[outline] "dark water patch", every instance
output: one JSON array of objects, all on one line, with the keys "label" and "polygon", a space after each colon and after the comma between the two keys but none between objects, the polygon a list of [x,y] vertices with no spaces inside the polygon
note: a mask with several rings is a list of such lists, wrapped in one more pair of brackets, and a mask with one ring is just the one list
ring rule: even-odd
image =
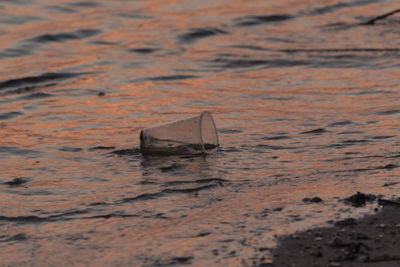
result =
[{"label": "dark water patch", "polygon": [[229,33],[225,31],[217,28],[208,27],[204,27],[206,28],[198,28],[192,29],[188,32],[179,36],[178,39],[183,43],[192,43],[200,39],[223,34],[227,34]]},{"label": "dark water patch", "polygon": [[[24,224],[29,223],[42,223],[49,222],[62,221],[82,219],[89,219],[107,217],[107,215],[99,215],[84,217],[78,217],[75,215],[81,215],[91,213],[94,211],[91,209],[85,209],[83,210],[73,210],[54,215],[44,216],[36,216],[32,215],[28,216],[0,216],[0,221],[12,222]],[[116,218],[117,216],[121,217],[132,217],[136,215],[113,214]],[[49,212],[42,212],[43,214],[47,214]],[[111,217],[112,215],[108,215]]]},{"label": "dark water patch", "polygon": [[319,197],[314,197],[312,198],[303,198],[302,202],[303,201],[305,203],[320,203],[324,201]]},{"label": "dark water patch", "polygon": [[37,84],[44,83],[51,81],[59,80],[63,80],[72,78],[87,74],[89,73],[45,73],[38,76],[32,76],[15,79],[8,80],[1,82],[0,83],[0,90],[8,88],[23,86],[27,86],[27,88],[23,88],[22,87],[21,92],[26,91],[30,92],[29,91],[36,88],[30,88],[33,84]]},{"label": "dark water patch", "polygon": [[286,53],[327,53],[348,52],[400,52],[400,48],[396,48],[390,47],[392,48],[336,48],[316,49],[284,49],[278,50],[278,51]]},{"label": "dark water patch", "polygon": [[206,183],[216,183],[220,185],[223,185],[221,184],[229,181],[224,179],[218,178],[210,178],[208,179],[201,179],[190,181],[174,181],[164,182],[163,184],[171,186],[172,185],[190,184],[197,183],[201,183],[199,184]]},{"label": "dark water patch", "polygon": [[109,153],[117,155],[121,156],[141,155],[139,154],[141,154],[140,148],[133,148],[131,149],[126,149],[116,150]]},{"label": "dark water patch", "polygon": [[32,2],[29,0],[1,0],[0,2],[2,2],[14,4],[21,5],[29,4]]},{"label": "dark water patch", "polygon": [[70,6],[77,7],[89,8],[98,7],[101,5],[95,2],[83,1],[81,2],[76,2],[67,4]]},{"label": "dark water patch", "polygon": [[29,216],[18,216],[12,217],[4,216],[0,216],[0,221],[14,222],[23,223],[34,223],[48,221],[52,221],[52,219],[51,217],[47,217]]},{"label": "dark water patch", "polygon": [[133,214],[127,214],[113,213],[109,213],[111,214],[97,215],[92,216],[83,218],[86,219],[97,219],[101,218],[102,219],[119,218],[125,218],[138,217],[141,215]]},{"label": "dark water patch", "polygon": [[275,23],[285,21],[293,18],[293,16],[285,14],[277,14],[273,15],[269,15],[253,16],[248,16],[241,18],[239,18],[235,19],[237,27],[238,26],[242,26],[240,27],[249,26],[253,26],[263,24],[271,23]]},{"label": "dark water patch", "polygon": [[268,49],[263,47],[251,45],[232,45],[230,46],[225,46],[228,48],[234,48],[250,50],[257,51],[266,51],[270,49]]},{"label": "dark water patch", "polygon": [[155,81],[173,81],[182,80],[198,78],[200,76],[190,75],[171,75],[167,76],[158,76],[146,78],[146,80]]},{"label": "dark water patch", "polygon": [[178,170],[183,168],[187,165],[174,163],[168,166],[162,167],[157,168],[163,172],[168,172]]},{"label": "dark water patch", "polygon": [[383,111],[375,113],[377,115],[390,115],[399,114],[400,112],[400,110],[394,109],[395,110],[391,110]]},{"label": "dark water patch", "polygon": [[328,127],[338,127],[345,126],[353,124],[353,122],[351,121],[345,120],[347,121],[341,121],[329,124]]},{"label": "dark water patch", "polygon": [[0,239],[0,242],[7,242],[18,241],[16,242],[21,241],[27,241],[28,239],[27,235],[23,233],[21,234],[17,234],[13,236],[6,238]]},{"label": "dark water patch", "polygon": [[27,178],[21,177],[17,177],[10,181],[2,183],[5,185],[8,185],[10,187],[14,187],[22,185],[28,182],[30,180]]},{"label": "dark water patch", "polygon": [[226,153],[235,152],[242,152],[242,150],[235,147],[220,147],[218,151],[218,153],[219,153],[228,152]]},{"label": "dark water patch", "polygon": [[289,101],[294,99],[291,97],[271,97],[263,96],[261,97],[257,96],[257,98],[264,100],[282,101]]},{"label": "dark water patch", "polygon": [[116,45],[120,44],[119,42],[105,41],[100,41],[99,40],[91,42],[92,44],[99,45]]},{"label": "dark water patch", "polygon": [[95,147],[89,148],[89,151],[104,150],[112,150],[116,148],[113,146],[97,146]]},{"label": "dark water patch", "polygon": [[324,147],[331,148],[342,148],[359,144],[366,144],[371,142],[373,141],[365,139],[362,139],[358,140],[345,140],[340,143],[336,144],[331,144]]},{"label": "dark water patch", "polygon": [[279,136],[266,137],[260,138],[263,140],[282,140],[291,139],[291,137],[290,136],[282,135],[277,135]]},{"label": "dark water patch", "polygon": [[129,19],[138,20],[145,20],[155,18],[154,16],[150,16],[146,15],[131,13],[120,13],[115,15],[117,15],[117,16]]},{"label": "dark water patch", "polygon": [[80,148],[78,148],[65,146],[63,147],[57,150],[60,150],[58,151],[69,152],[80,152],[84,149]]},{"label": "dark water patch", "polygon": [[0,51],[0,59],[5,59],[10,58],[27,56],[32,54],[32,51],[22,48],[11,48],[7,49]]},{"label": "dark water patch", "polygon": [[146,200],[151,200],[166,196],[166,195],[177,194],[190,194],[213,188],[219,185],[217,184],[208,184],[210,185],[206,185],[198,187],[193,188],[177,189],[166,189],[159,192],[153,193],[146,193],[135,197],[129,198],[125,198],[121,200],[116,202],[116,204],[119,204],[131,202]]},{"label": "dark water patch", "polygon": [[329,5],[314,9],[306,14],[310,15],[322,15],[336,11],[340,9],[347,8],[355,7],[359,6],[368,5],[372,3],[373,3],[377,2],[373,0],[354,0],[356,1],[340,2],[336,3],[332,5]]},{"label": "dark water patch", "polygon": [[29,40],[31,41],[40,43],[55,42],[62,42],[72,40],[78,40],[91,37],[100,33],[101,32],[100,30],[92,29],[80,29],[80,30],[69,32],[50,34],[46,34],[35,37]]},{"label": "dark water patch", "polygon": [[396,93],[392,91],[376,90],[362,90],[364,91],[352,92],[347,95],[363,95],[380,94],[392,94]]},{"label": "dark water patch", "polygon": [[242,130],[234,129],[218,129],[219,134],[220,133],[227,134],[235,134],[244,132]]},{"label": "dark water patch", "polygon": [[[381,166],[377,166],[365,168],[358,168],[345,170],[341,170],[324,172],[316,172],[319,174],[324,174],[328,173],[330,174],[334,173],[338,173],[357,172],[365,172],[381,170],[387,170],[389,171],[400,167],[399,165],[391,164],[386,164],[388,165]],[[378,158],[382,158],[382,156],[375,156]],[[359,157],[362,158],[364,157]],[[373,157],[372,155],[371,157]],[[350,157],[349,159],[351,159]]]},{"label": "dark water patch", "polygon": [[109,205],[109,203],[105,202],[96,202],[87,204],[89,206],[98,206]]},{"label": "dark water patch", "polygon": [[374,25],[378,20],[382,20],[388,18],[388,17],[393,15],[397,13],[400,13],[400,9],[396,9],[396,10],[391,11],[387,13],[380,15],[369,20],[365,22],[358,24],[361,25]]},{"label": "dark water patch", "polygon": [[76,13],[77,11],[75,9],[66,7],[64,6],[49,6],[45,8],[49,9],[52,12],[64,13],[65,14]]},{"label": "dark water patch", "polygon": [[204,232],[200,233],[194,236],[197,237],[203,237],[211,234],[211,232]]},{"label": "dark water patch", "polygon": [[148,54],[153,53],[159,50],[160,49],[152,48],[135,48],[133,49],[129,49],[126,51],[131,52],[142,54]]},{"label": "dark water patch", "polygon": [[259,144],[254,147],[259,148],[275,150],[288,150],[297,149],[301,147],[293,147],[285,146],[269,145],[263,144]]},{"label": "dark water patch", "polygon": [[31,155],[36,155],[40,152],[34,150],[18,148],[19,147],[5,146],[0,146],[0,153],[10,154],[22,156]]},{"label": "dark water patch", "polygon": [[22,112],[12,111],[13,112],[0,113],[0,120],[6,120],[13,119],[19,116],[23,115],[23,113]]},{"label": "dark water patch", "polygon": [[19,99],[25,100],[29,100],[40,99],[53,97],[54,95],[46,93],[38,92],[39,93],[35,93],[20,97]]},{"label": "dark water patch", "polygon": [[319,128],[315,129],[307,131],[302,132],[301,134],[319,134],[326,133],[327,131],[326,129],[322,128]]},{"label": "dark water patch", "polygon": [[383,139],[387,139],[395,137],[396,136],[385,135],[381,135],[383,136],[373,136],[369,138],[379,140]]},{"label": "dark water patch", "polygon": [[376,170],[383,169],[390,170],[395,169],[400,167],[399,165],[393,164],[386,164],[388,165],[380,166],[379,166],[375,168]]},{"label": "dark water patch", "polygon": [[370,140],[366,139],[357,139],[359,140],[355,139],[354,140],[352,139],[348,140],[345,140],[341,143],[344,144],[352,144],[350,145],[354,144],[363,143],[367,143],[371,142]]},{"label": "dark water patch", "polygon": [[58,85],[55,83],[50,83],[46,84],[34,85],[20,87],[20,88],[8,90],[4,93],[4,95],[21,94],[31,93],[41,89],[44,88],[53,86]]},{"label": "dark water patch", "polygon": [[400,184],[400,182],[390,182],[386,183],[382,186],[384,187],[388,187],[394,185]]},{"label": "dark water patch", "polygon": [[278,59],[272,60],[250,59],[233,59],[221,58],[217,58],[212,61],[215,63],[221,68],[244,68],[257,67],[262,66],[268,68],[290,67],[303,66],[307,66],[312,64],[311,62],[302,60],[292,60]]}]

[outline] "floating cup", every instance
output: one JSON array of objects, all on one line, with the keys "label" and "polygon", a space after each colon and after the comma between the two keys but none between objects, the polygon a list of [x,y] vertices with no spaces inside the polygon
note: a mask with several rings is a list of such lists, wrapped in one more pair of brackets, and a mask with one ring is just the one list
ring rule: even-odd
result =
[{"label": "floating cup", "polygon": [[140,147],[143,155],[147,155],[151,154],[158,155],[195,154],[203,154],[212,152],[217,150],[219,145],[215,123],[211,115],[208,111],[203,111],[200,115],[177,121],[149,128],[143,129],[140,134]]}]

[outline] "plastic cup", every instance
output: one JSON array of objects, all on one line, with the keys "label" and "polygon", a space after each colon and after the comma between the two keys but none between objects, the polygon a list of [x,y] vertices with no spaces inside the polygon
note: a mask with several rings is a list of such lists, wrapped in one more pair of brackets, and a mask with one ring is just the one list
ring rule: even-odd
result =
[{"label": "plastic cup", "polygon": [[203,111],[200,115],[172,122],[149,128],[143,129],[140,134],[140,143],[141,153],[144,155],[162,155],[197,154],[203,154],[210,153],[217,150],[219,145],[218,137],[216,128],[212,115],[207,111]]}]

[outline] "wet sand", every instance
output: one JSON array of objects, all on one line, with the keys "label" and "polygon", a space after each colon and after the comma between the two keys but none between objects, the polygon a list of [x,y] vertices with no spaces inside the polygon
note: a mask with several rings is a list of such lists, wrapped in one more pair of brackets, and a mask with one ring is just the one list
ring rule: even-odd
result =
[{"label": "wet sand", "polygon": [[349,218],[344,220],[335,222],[332,227],[321,228],[317,228],[279,238],[278,246],[273,252],[274,258],[272,266],[379,266],[400,266],[400,203],[398,200],[394,201],[378,200],[377,213],[360,219]]}]

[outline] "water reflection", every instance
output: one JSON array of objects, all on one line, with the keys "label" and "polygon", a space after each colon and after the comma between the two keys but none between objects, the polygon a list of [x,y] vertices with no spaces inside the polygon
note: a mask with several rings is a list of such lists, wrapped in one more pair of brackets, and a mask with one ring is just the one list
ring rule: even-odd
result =
[{"label": "water reflection", "polygon": [[[358,191],[391,196],[398,193],[399,155],[399,72],[398,13],[376,20],[377,16],[398,9],[398,1],[388,0],[383,3],[370,1],[246,1],[107,1],[78,2],[37,0],[28,5],[26,0],[0,2],[0,244],[4,244],[1,259],[3,265],[57,265],[76,264],[99,265],[160,265],[192,263],[196,265],[258,265],[261,258],[268,258],[268,248],[275,244],[274,235],[288,233],[341,218],[370,212],[373,206],[355,210],[338,201]],[[215,118],[222,147],[217,153],[203,157],[142,157],[138,148],[140,129],[198,114],[208,108]],[[322,203],[303,203],[303,198],[321,197]]]}]

